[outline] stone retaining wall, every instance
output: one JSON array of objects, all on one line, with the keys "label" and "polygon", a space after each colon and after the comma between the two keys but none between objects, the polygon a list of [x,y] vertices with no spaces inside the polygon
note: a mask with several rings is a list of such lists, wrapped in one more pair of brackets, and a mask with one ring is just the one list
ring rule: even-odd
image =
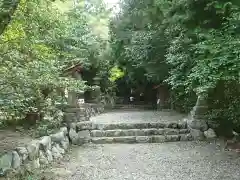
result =
[{"label": "stone retaining wall", "polygon": [[65,127],[60,128],[58,132],[49,136],[45,136],[35,140],[33,140],[27,144],[23,144],[21,147],[17,147],[10,151],[5,153],[0,159],[0,175],[6,175],[10,171],[17,171],[22,169],[26,169],[29,171],[45,166],[49,164],[55,160],[61,159],[68,149],[71,144],[78,145],[82,145],[90,140],[90,136],[89,132],[84,129],[89,129],[91,122],[90,124],[89,118],[103,112],[105,108],[101,105],[93,104],[84,104],[78,108],[69,108],[65,109]]}]

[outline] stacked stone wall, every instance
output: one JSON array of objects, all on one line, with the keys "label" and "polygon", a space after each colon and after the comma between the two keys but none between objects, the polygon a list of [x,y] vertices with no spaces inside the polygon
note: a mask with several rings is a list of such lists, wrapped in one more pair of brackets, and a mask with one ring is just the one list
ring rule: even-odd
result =
[{"label": "stacked stone wall", "polygon": [[33,140],[30,142],[4,153],[0,158],[0,174],[5,176],[8,172],[15,171],[25,170],[32,171],[38,168],[46,166],[55,161],[62,158],[72,144],[75,145],[81,145],[90,141],[90,134],[88,130],[91,125],[90,121],[90,117],[102,113],[104,109],[103,105],[97,104],[83,104],[78,108],[65,108],[64,113],[64,119],[63,126],[55,133],[48,136],[44,136],[38,139]]}]

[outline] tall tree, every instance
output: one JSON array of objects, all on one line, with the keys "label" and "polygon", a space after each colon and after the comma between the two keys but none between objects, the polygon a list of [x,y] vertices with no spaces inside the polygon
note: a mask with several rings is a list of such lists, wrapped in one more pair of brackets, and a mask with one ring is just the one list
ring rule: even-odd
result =
[{"label": "tall tree", "polygon": [[136,81],[140,81],[144,80],[145,82],[149,81],[151,82],[160,83],[164,80],[168,73],[168,65],[166,64],[164,56],[166,51],[167,46],[167,42],[162,30],[161,29],[163,18],[163,14],[159,7],[159,5],[157,2],[148,0],[149,1],[126,1],[128,0],[122,2],[121,7],[122,10],[120,14],[115,17],[112,21],[111,25],[112,41],[113,57],[120,65],[126,69],[128,76],[132,79]]},{"label": "tall tree", "polygon": [[[227,119],[240,122],[236,111],[239,100],[238,96],[239,90],[239,69],[240,65],[238,49],[239,43],[239,13],[240,3],[236,0],[219,0],[221,1],[209,0],[200,1],[192,0],[175,0],[169,1],[165,0],[145,1],[123,0],[121,5],[122,9],[121,13],[112,20],[111,29],[111,42],[113,60],[118,64],[125,68],[128,74],[134,74],[134,79],[143,79],[148,76],[148,81],[156,81],[160,82],[165,81],[173,88],[175,105],[187,113],[194,104],[196,99],[195,92],[210,96],[210,117],[216,119]],[[222,89],[218,96],[213,96],[218,89]],[[230,103],[233,99],[234,96],[234,103]],[[233,111],[233,108],[235,113],[228,113]]]},{"label": "tall tree", "polygon": [[81,62],[86,67],[95,66],[99,73],[101,67],[108,68],[107,61],[102,61],[106,44],[106,40],[103,41],[98,34],[94,33],[91,22],[89,20],[93,17],[92,12],[86,10],[84,6],[69,7],[66,11],[60,11],[52,0],[46,0],[42,1],[36,0],[28,0],[30,1],[21,0],[13,16],[11,21],[0,38],[0,74],[1,78],[0,82],[1,86],[0,92],[1,98],[1,112],[8,118],[20,119],[25,117],[29,113],[35,112],[44,113],[51,109],[49,106],[48,98],[52,99],[51,106],[55,107],[55,103],[59,100],[58,93],[59,89],[66,89],[76,91],[81,91],[89,87],[82,81],[78,81],[62,75],[63,70],[70,65]]}]

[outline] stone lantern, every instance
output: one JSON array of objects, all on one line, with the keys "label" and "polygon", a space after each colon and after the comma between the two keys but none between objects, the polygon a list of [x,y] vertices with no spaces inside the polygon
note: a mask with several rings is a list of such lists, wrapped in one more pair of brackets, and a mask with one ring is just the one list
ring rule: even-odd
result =
[{"label": "stone lantern", "polygon": [[206,115],[208,110],[208,107],[206,97],[202,95],[198,95],[197,101],[191,112],[192,117],[195,119],[201,120],[205,120],[206,119]]},{"label": "stone lantern", "polygon": [[207,100],[207,96],[205,96],[201,93],[197,92],[196,93],[198,97],[196,103],[191,112],[191,116],[187,123],[190,130],[190,132],[192,136],[195,140],[203,140],[203,139],[211,137],[211,138],[215,138],[216,136],[215,132],[211,129],[209,129],[207,122],[207,113],[208,109]]},{"label": "stone lantern", "polygon": [[[67,99],[68,105],[72,106],[73,107],[78,107],[79,105],[79,100],[83,100],[84,102],[84,94],[83,90],[82,92],[77,92],[65,90],[65,95]],[[82,76],[81,74],[82,68],[80,64],[79,64],[72,66],[65,70],[64,69],[64,74],[69,75],[77,80],[82,81]]]}]

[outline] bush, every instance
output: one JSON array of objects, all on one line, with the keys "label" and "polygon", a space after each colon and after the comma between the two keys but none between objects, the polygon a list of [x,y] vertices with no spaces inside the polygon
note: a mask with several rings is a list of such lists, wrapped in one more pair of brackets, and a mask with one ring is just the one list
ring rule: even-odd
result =
[{"label": "bush", "polygon": [[220,125],[218,130],[219,134],[227,135],[232,134],[232,130],[237,131],[235,132],[240,132],[240,110],[239,112],[240,106],[240,86],[238,82],[234,81],[230,82],[223,81],[219,83],[218,83],[217,87],[212,90],[209,94],[208,105],[209,103],[209,119],[215,121]]}]

